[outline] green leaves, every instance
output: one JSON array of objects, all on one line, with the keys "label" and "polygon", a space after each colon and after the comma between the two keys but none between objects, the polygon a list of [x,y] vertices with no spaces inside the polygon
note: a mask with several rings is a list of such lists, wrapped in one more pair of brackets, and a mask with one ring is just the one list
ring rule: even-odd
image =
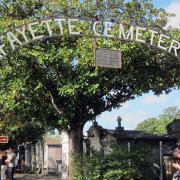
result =
[{"label": "green leaves", "polygon": [[176,107],[169,107],[163,111],[163,114],[161,114],[156,118],[150,118],[146,120],[142,121],[144,122],[139,123],[136,129],[142,131],[158,134],[166,134],[167,132],[166,126],[171,122],[176,119],[179,119],[180,117],[180,109],[179,109]]},{"label": "green leaves", "polygon": [[61,95],[74,96],[75,95],[75,91],[80,87],[77,85],[74,86],[71,84],[67,85],[66,85],[61,88],[59,88],[59,94]]},{"label": "green leaves", "polygon": [[114,149],[109,154],[105,154],[101,152],[92,151],[91,155],[85,155],[73,154],[72,156],[71,173],[73,177],[74,180],[109,180],[111,179],[116,180],[131,179],[129,180],[140,179],[145,179],[149,180],[151,177],[148,176],[153,173],[149,171],[150,166],[150,162],[149,157],[151,154],[150,150],[144,145],[141,146],[139,143],[138,145],[134,145],[134,148],[132,152],[128,152],[127,147],[126,147],[122,145],[121,146]]}]

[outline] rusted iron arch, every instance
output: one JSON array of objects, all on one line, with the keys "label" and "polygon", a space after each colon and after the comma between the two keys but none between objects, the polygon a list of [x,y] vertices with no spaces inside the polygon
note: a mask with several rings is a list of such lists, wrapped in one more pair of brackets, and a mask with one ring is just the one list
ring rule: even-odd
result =
[{"label": "rusted iron arch", "polygon": [[[162,49],[155,45],[151,44],[147,42],[138,42],[135,40],[127,39],[123,39],[116,36],[117,37],[108,37],[105,35],[101,35],[99,36],[95,35],[77,34],[62,34],[61,36],[60,32],[58,36],[57,34],[50,36],[42,36],[44,37],[36,40],[30,39],[27,43],[25,42],[21,45],[17,47],[13,50],[13,49],[6,55],[5,55],[0,59],[3,59],[9,57],[12,53],[16,52],[24,47],[27,47],[27,45],[37,42],[40,42],[45,40],[54,38],[59,37],[68,37],[72,36],[77,37],[84,37],[100,39],[102,38],[105,39],[109,39],[129,42],[133,42],[137,44],[143,44],[148,47],[150,46],[151,47],[154,49],[158,48],[160,50],[166,53],[171,55],[175,58],[179,60],[180,60],[180,57],[178,56],[174,56],[176,55],[171,52],[167,52],[169,51]],[[19,26],[15,27],[9,29],[3,33],[2,33],[1,37],[7,35],[7,33],[15,31],[23,27],[27,27],[30,24],[36,22],[40,23],[45,21],[59,19],[67,19],[65,20],[72,19],[77,19],[81,21],[87,21],[93,24],[95,22],[102,22],[102,25],[104,22],[108,22],[111,23],[111,21],[107,21],[101,20],[96,21],[92,19],[88,19],[82,18],[84,19],[79,18],[63,17],[49,17],[51,18],[39,19],[41,20],[36,20],[23,24]],[[126,24],[124,25],[126,26],[130,26],[132,25]],[[172,40],[174,39],[167,35],[167,36]],[[157,31],[158,35],[162,34]],[[114,23],[118,25],[118,22],[116,22]],[[132,26],[135,28],[138,26]],[[176,41],[179,43],[179,41],[175,40]],[[148,30],[151,30],[149,29],[145,28]],[[178,52],[180,51],[178,48]],[[164,33],[163,35],[165,35]],[[93,30],[92,31],[93,33]]]}]

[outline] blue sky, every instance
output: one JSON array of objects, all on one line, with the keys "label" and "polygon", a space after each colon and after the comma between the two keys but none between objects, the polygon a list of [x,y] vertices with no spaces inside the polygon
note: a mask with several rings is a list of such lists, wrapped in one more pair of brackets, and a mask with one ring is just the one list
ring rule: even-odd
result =
[{"label": "blue sky", "polygon": [[[165,8],[173,1],[171,0],[153,0],[154,5],[159,8]],[[177,1],[179,0],[175,0]]]},{"label": "blue sky", "polygon": [[[97,119],[98,123],[99,124],[105,128],[112,129],[114,129],[117,125],[117,116],[121,116],[122,120],[122,125],[123,125],[125,129],[130,129],[128,130],[135,129],[137,125],[137,124],[148,118],[152,117],[156,117],[163,112],[164,109],[169,107],[172,106],[176,106],[180,109],[180,90],[175,89],[171,93],[167,95],[163,94],[158,97],[153,95],[153,93],[151,92],[135,99],[124,104],[121,108],[113,110],[110,112],[105,112],[100,115]],[[170,24],[175,26],[180,23],[179,18],[180,20],[180,0],[153,0],[155,6],[159,8],[163,8],[172,13],[176,13],[178,15],[174,19],[170,19]],[[92,124],[93,123],[89,122],[85,125],[85,130],[87,130]]]},{"label": "blue sky", "polygon": [[[162,113],[163,113],[163,110],[171,106],[176,106],[180,108],[180,90],[173,90],[170,94],[166,95],[167,94],[163,94],[158,97],[159,96],[154,96],[152,92],[145,94],[144,95],[139,97],[124,104],[121,108],[112,110],[111,112],[105,112],[100,115],[97,119],[98,123],[102,126],[109,129],[114,129],[117,125],[117,116],[121,116],[122,120],[122,125],[127,129],[131,130],[136,128],[137,124],[148,118],[152,117],[156,117]],[[93,123],[87,123],[85,129],[86,129]]]}]

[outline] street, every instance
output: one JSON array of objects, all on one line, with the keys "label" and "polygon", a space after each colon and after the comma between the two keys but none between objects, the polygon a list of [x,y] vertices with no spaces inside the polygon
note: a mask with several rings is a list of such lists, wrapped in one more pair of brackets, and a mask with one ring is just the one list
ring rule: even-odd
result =
[{"label": "street", "polygon": [[56,176],[44,176],[37,174],[16,174],[15,176],[15,180],[60,180],[60,177]]}]

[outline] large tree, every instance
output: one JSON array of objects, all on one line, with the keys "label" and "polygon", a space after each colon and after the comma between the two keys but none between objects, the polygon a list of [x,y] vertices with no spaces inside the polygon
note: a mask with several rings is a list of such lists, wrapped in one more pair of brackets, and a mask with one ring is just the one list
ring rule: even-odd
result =
[{"label": "large tree", "polygon": [[[113,108],[118,108],[123,103],[151,90],[157,95],[163,92],[169,93],[172,88],[179,87],[180,83],[179,79],[180,67],[180,62],[175,57],[148,46],[136,44],[132,42],[126,42],[118,40],[113,40],[97,39],[85,37],[58,37],[44,40],[38,43],[32,43],[11,56],[2,62],[0,88],[2,111],[7,107],[11,110],[15,109],[19,106],[20,111],[13,111],[20,117],[19,121],[24,121],[27,114],[30,121],[39,121],[49,125],[51,127],[66,130],[70,138],[70,146],[71,150],[82,151],[82,132],[84,124],[88,121],[97,118],[95,117],[105,111],[109,111]],[[1,14],[0,23],[1,31],[39,18],[53,16],[67,16],[85,18],[109,18],[123,23],[149,27],[156,29],[160,32],[164,32],[163,28],[166,24],[168,15],[164,10],[155,8],[150,0],[146,1],[134,1],[129,2],[122,0],[101,1],[87,0],[83,1],[75,0],[56,0],[52,1],[22,0],[20,1],[2,0],[0,10]],[[103,47],[121,50],[123,55],[122,62],[122,69],[115,69],[96,67],[92,66],[94,59],[94,44],[98,47]],[[175,38],[180,39],[178,29],[172,33]],[[14,98],[4,101],[12,93],[14,93]],[[166,32],[171,34],[171,30]],[[22,118],[21,114],[25,115]]]},{"label": "large tree", "polygon": [[[31,93],[31,88],[23,88],[21,79],[16,78],[12,80],[8,78],[9,83],[6,88],[5,85],[1,84],[2,89],[1,90],[0,100],[1,104],[0,115],[0,135],[8,135],[10,140],[14,144],[21,144],[25,142],[35,143],[43,137],[47,130],[51,130],[49,125],[43,120],[54,118],[48,111],[48,107],[46,106],[44,101],[40,98],[37,99],[35,93]],[[43,106],[39,106],[39,99],[45,105]],[[5,80],[1,76],[1,83]],[[33,90],[35,89],[31,84]],[[38,92],[37,88],[35,91]],[[10,76],[6,76],[6,78],[8,77]],[[37,95],[40,96],[40,94]]]}]

